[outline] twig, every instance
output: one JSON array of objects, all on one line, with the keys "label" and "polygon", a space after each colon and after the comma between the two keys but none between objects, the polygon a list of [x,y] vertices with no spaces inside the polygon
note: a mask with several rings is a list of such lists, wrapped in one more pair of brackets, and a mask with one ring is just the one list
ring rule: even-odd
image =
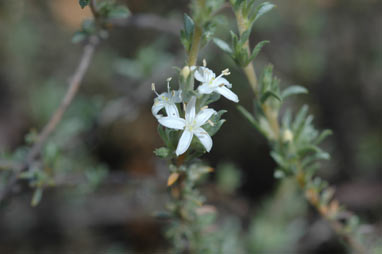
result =
[{"label": "twig", "polygon": [[85,47],[78,66],[74,73],[73,77],[69,83],[69,87],[66,94],[57,110],[54,113],[42,131],[39,135],[36,142],[29,151],[23,164],[17,168],[15,173],[12,175],[7,184],[0,192],[0,205],[6,197],[10,194],[18,180],[21,173],[27,170],[33,162],[40,154],[47,140],[56,128],[61,121],[64,114],[71,103],[77,92],[80,86],[84,76],[88,68],[94,53],[95,48],[98,43],[99,39],[94,36],[89,38],[89,42]]}]

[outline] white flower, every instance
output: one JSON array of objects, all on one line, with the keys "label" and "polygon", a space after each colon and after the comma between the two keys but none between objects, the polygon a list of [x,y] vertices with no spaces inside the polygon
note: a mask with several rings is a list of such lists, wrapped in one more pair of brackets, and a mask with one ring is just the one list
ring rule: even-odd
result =
[{"label": "white flower", "polygon": [[163,93],[159,94],[155,91],[155,86],[156,85],[152,84],[152,90],[156,93],[157,97],[157,98],[154,99],[154,103],[152,107],[152,113],[157,119],[161,117],[163,117],[163,115],[157,113],[162,109],[165,108],[165,109],[167,116],[179,117],[179,113],[177,107],[174,103],[180,103],[182,100],[181,95],[181,91],[170,91],[169,83],[170,79],[168,79],[168,85],[167,83],[168,91]]},{"label": "white flower", "polygon": [[166,117],[162,117],[158,119],[159,123],[164,126],[173,129],[180,130],[184,130],[180,138],[176,151],[176,155],[178,156],[186,152],[190,145],[194,135],[197,137],[205,148],[208,153],[212,147],[212,139],[209,135],[201,126],[205,124],[216,111],[212,109],[206,108],[199,111],[198,114],[195,114],[195,106],[196,98],[194,95],[190,100],[186,107],[185,119],[178,117],[180,116],[175,117],[171,116]]},{"label": "white flower", "polygon": [[204,94],[210,94],[213,92],[219,93],[228,99],[233,101],[237,103],[239,101],[238,96],[229,89],[233,87],[225,78],[221,77],[230,74],[228,69],[224,70],[217,78],[213,71],[205,67],[197,67],[194,74],[195,79],[202,83],[198,88],[199,93]]}]

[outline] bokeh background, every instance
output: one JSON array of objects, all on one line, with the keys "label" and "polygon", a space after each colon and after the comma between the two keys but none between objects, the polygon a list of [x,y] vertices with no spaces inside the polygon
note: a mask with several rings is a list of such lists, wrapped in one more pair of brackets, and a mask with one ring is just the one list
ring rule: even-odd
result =
[{"label": "bokeh background", "polygon": [[[183,13],[188,11],[188,1],[125,0],[119,2],[126,3],[134,16],[153,22],[153,18],[160,17],[168,23],[155,22],[155,26],[142,25],[142,22],[131,22],[122,27],[114,27],[107,40],[102,42],[98,49],[79,93],[56,132],[47,145],[46,152],[53,155],[45,167],[56,179],[56,186],[45,190],[41,203],[35,208],[30,207],[32,191],[22,191],[0,210],[0,253],[146,253],[165,252],[168,245],[163,233],[168,222],[155,219],[153,213],[164,210],[168,197],[166,182],[168,173],[165,162],[155,157],[152,150],[162,145],[156,131],[157,123],[151,112],[153,95],[150,85],[155,82],[159,91],[165,90],[165,79],[171,76],[176,80],[176,70],[172,67],[184,65],[185,55],[179,37]],[[373,235],[374,242],[382,237],[382,103],[382,29],[381,2],[376,0],[276,0],[277,8],[256,23],[251,40],[252,44],[266,39],[271,41],[257,58],[255,64],[258,74],[267,63],[272,63],[284,86],[298,84],[307,87],[311,93],[291,99],[287,104],[296,110],[307,103],[318,127],[332,129],[334,133],[324,144],[324,148],[332,154],[332,159],[324,163],[318,174],[336,186],[336,196],[345,206],[360,215],[365,235]],[[253,130],[229,101],[222,100],[214,107],[228,109],[224,126],[214,138],[214,148],[203,159],[216,170],[202,186],[210,204],[215,205],[219,213],[218,226],[229,226],[227,232],[236,236],[240,246],[255,253],[346,253],[344,248],[325,222],[306,203],[291,183],[280,184],[273,177],[275,164],[270,157],[266,140]],[[0,154],[4,157],[18,157],[25,153],[26,138],[42,128],[66,91],[67,82],[76,67],[82,51],[81,45],[72,43],[71,38],[84,19],[91,16],[88,8],[81,10],[77,0],[1,0],[0,5]],[[252,98],[245,78],[229,57],[223,54],[211,43],[201,50],[200,59],[205,58],[211,68],[217,72],[229,67],[232,74],[230,79],[242,105],[251,108]],[[230,9],[224,9],[216,33],[219,38],[228,38],[228,31],[236,29]],[[0,186],[5,184],[2,176]]]}]

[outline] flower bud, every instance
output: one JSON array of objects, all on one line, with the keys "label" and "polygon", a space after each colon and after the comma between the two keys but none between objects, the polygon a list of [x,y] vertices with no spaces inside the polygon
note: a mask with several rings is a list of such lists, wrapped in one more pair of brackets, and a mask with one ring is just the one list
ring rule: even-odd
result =
[{"label": "flower bud", "polygon": [[293,133],[288,129],[283,132],[283,137],[282,137],[284,142],[291,142],[293,139]]},{"label": "flower bud", "polygon": [[182,75],[184,79],[187,79],[190,74],[191,70],[190,70],[189,66],[185,66],[181,71],[181,75]]}]

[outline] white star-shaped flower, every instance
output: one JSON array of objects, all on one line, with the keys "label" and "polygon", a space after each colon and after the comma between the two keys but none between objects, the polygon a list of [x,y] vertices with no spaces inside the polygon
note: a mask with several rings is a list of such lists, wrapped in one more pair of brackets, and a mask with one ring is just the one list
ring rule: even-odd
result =
[{"label": "white star-shaped flower", "polygon": [[195,108],[196,98],[194,95],[190,100],[186,107],[185,119],[178,117],[180,116],[174,117],[175,116],[162,117],[158,119],[159,123],[164,126],[168,128],[179,130],[184,130],[179,140],[178,145],[176,151],[176,155],[178,156],[186,152],[190,145],[194,135],[197,137],[208,153],[211,149],[213,144],[212,139],[209,135],[201,126],[205,124],[216,111],[212,109],[207,108],[200,110],[196,115]]},{"label": "white star-shaped flower", "polygon": [[165,109],[167,116],[171,116],[175,117],[180,115],[179,114],[178,109],[175,103],[180,103],[182,100],[181,95],[181,91],[173,91],[175,90],[170,91],[169,83],[170,79],[168,79],[168,85],[167,83],[168,91],[160,94],[157,93],[155,89],[155,85],[153,83],[152,85],[152,89],[156,94],[158,96],[154,99],[154,103],[152,107],[152,113],[157,119],[164,116],[162,114],[158,114],[161,109],[165,108]]},{"label": "white star-shaped flower", "polygon": [[202,94],[210,94],[213,92],[219,93],[228,99],[233,101],[237,103],[239,101],[238,96],[228,88],[232,88],[232,84],[227,81],[223,76],[230,74],[228,69],[224,70],[217,78],[214,72],[206,67],[197,67],[194,73],[195,79],[202,83],[198,88],[198,92]]}]

